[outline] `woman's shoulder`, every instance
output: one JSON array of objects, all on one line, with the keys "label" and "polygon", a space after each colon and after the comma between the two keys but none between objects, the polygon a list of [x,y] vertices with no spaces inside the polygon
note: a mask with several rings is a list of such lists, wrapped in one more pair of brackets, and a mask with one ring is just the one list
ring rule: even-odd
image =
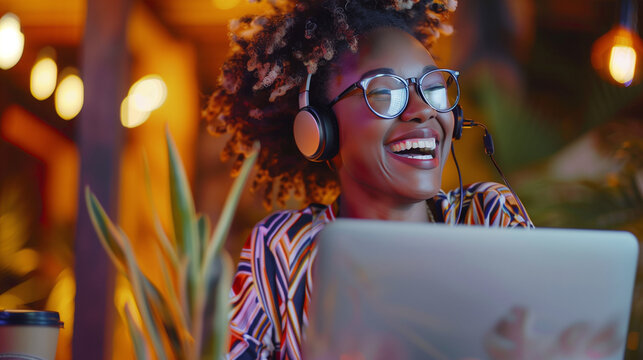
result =
[{"label": "woman's shoulder", "polygon": [[490,196],[501,196],[507,198],[515,199],[510,189],[506,185],[494,182],[476,182],[478,183],[473,183],[464,187],[465,197],[485,195]]},{"label": "woman's shoulder", "polygon": [[301,209],[295,210],[282,210],[271,213],[255,225],[252,231],[250,240],[256,246],[258,242],[267,247],[273,248],[274,242],[288,242],[289,248],[296,242],[308,241],[327,223],[334,219],[334,215],[330,206],[318,204],[311,204]]},{"label": "woman's shoulder", "polygon": [[460,189],[455,189],[448,192],[441,191],[434,199],[434,200],[443,213],[445,222],[451,223],[455,222],[455,217],[462,202],[462,217],[461,222],[468,224],[476,224],[488,226],[513,227],[515,226],[532,227],[534,226],[518,200],[506,185],[493,182],[477,182],[463,187],[463,198],[460,202]]},{"label": "woman's shoulder", "polygon": [[304,227],[323,218],[330,217],[327,215],[332,215],[332,212],[329,206],[313,203],[301,209],[294,210],[290,209],[276,211],[270,214],[265,217],[255,225],[255,229],[259,228],[268,229],[275,229],[283,227],[285,225],[291,227]]},{"label": "woman's shoulder", "polygon": [[[474,197],[483,198],[499,198],[508,199],[513,202],[517,202],[511,191],[506,185],[493,182],[477,182],[463,186],[464,200],[465,201],[469,200]],[[447,192],[441,189],[434,199],[439,202],[456,203],[460,201],[460,190],[458,187]]]},{"label": "woman's shoulder", "polygon": [[[494,182],[476,182],[463,186],[463,191],[465,195],[465,198],[478,194],[492,193],[496,193],[503,194],[507,193],[511,194],[511,192],[506,186],[506,185]],[[460,188],[456,188],[445,192],[444,190],[440,190],[437,196],[444,199],[449,199],[452,201],[459,198]]]}]

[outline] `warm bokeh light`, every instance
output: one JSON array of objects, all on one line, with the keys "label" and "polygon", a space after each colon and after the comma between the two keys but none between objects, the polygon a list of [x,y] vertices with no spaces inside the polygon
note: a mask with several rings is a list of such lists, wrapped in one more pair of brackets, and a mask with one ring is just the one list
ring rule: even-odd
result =
[{"label": "warm bokeh light", "polygon": [[611,50],[609,64],[609,71],[614,80],[622,84],[629,85],[634,78],[637,56],[635,51],[632,47],[628,46],[615,45]]},{"label": "warm bokeh light", "polygon": [[[57,112],[60,117],[66,120],[69,120],[75,117],[79,113],[82,108],[84,100],[84,88],[83,83],[79,76],[74,74],[70,74],[63,77],[56,90],[55,95],[55,107]],[[64,73],[69,71],[63,71]]]},{"label": "warm bokeh light", "polygon": [[148,119],[150,115],[150,111],[144,111],[140,110],[131,104],[129,95],[122,101],[120,110],[121,122],[123,126],[129,128],[133,128],[138,126],[142,124]]},{"label": "warm bokeh light", "polygon": [[130,89],[128,96],[130,100],[130,105],[141,111],[152,111],[159,108],[165,101],[167,96],[167,88],[165,83],[159,75],[148,75],[135,82]]},{"label": "warm bokeh light", "polygon": [[219,9],[225,10],[234,8],[235,7],[239,4],[240,0],[213,0],[214,5]]},{"label": "warm bokeh light", "polygon": [[637,59],[638,55],[643,49],[643,45],[642,41],[635,32],[624,26],[620,25],[615,27],[596,41],[593,46],[592,51],[592,64],[602,76],[621,85],[628,86],[638,81]]},{"label": "warm bokeh light", "polygon": [[24,46],[24,36],[20,29],[20,20],[14,13],[7,13],[0,18],[0,68],[4,69],[8,69],[14,66],[19,60],[22,55]]},{"label": "warm bokeh light", "polygon": [[56,87],[57,75],[57,66],[54,60],[50,56],[45,56],[38,59],[31,71],[30,84],[31,93],[36,99],[41,100],[47,99],[54,91]]}]

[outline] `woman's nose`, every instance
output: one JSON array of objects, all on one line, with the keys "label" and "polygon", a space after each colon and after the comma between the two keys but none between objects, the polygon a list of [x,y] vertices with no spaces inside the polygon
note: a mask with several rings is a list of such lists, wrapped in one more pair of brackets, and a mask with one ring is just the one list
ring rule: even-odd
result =
[{"label": "woman's nose", "polygon": [[[432,108],[431,106],[426,103],[417,91],[417,84],[411,84],[409,88],[409,98],[408,103],[406,108],[400,116],[401,121],[418,121],[423,122],[437,115],[437,111]],[[414,90],[412,87],[412,85],[416,87]]]}]

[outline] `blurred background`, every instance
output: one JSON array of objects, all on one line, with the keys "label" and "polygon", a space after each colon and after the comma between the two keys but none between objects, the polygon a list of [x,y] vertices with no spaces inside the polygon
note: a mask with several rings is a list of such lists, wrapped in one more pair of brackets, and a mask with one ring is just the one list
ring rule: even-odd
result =
[{"label": "blurred background", "polygon": [[[57,359],[133,358],[133,351],[122,318],[122,306],[132,298],[125,279],[115,273],[89,222],[84,201],[84,188],[87,184],[136,245],[134,249],[153,279],[155,256],[146,251],[154,233],[150,206],[144,194],[143,151],[149,162],[154,202],[164,224],[170,221],[164,128],[170,128],[186,167],[198,210],[215,222],[231,183],[230,164],[218,160],[225,138],[209,136],[200,113],[215,84],[228,47],[227,22],[243,14],[264,12],[268,5],[229,0],[0,0],[0,307],[58,310],[66,325],[59,338]],[[496,157],[537,226],[628,230],[643,240],[643,87],[639,81],[642,50],[637,24],[642,17],[635,0],[489,0],[460,2],[454,19],[455,35],[443,39],[432,49],[440,65],[460,70],[465,116],[487,124],[496,142]],[[466,130],[456,149],[465,182],[501,181],[484,152],[480,130]],[[261,205],[261,195],[245,192],[226,248],[235,259],[252,226],[268,213]],[[638,275],[627,343],[627,359],[643,359],[641,340],[643,320],[642,278]],[[445,171],[443,189],[457,187],[457,175],[451,162]],[[287,207],[303,206],[293,201]]]}]

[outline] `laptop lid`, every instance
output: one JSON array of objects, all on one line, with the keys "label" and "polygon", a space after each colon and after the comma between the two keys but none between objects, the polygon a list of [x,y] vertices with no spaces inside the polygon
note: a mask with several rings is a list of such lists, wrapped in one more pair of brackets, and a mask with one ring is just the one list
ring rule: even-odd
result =
[{"label": "laptop lid", "polygon": [[623,359],[639,245],[633,235],[627,232],[559,229],[494,229],[479,227],[454,227],[441,224],[432,224],[340,219],[328,225],[320,234],[314,274],[312,307],[304,344],[304,354],[307,359]]}]

